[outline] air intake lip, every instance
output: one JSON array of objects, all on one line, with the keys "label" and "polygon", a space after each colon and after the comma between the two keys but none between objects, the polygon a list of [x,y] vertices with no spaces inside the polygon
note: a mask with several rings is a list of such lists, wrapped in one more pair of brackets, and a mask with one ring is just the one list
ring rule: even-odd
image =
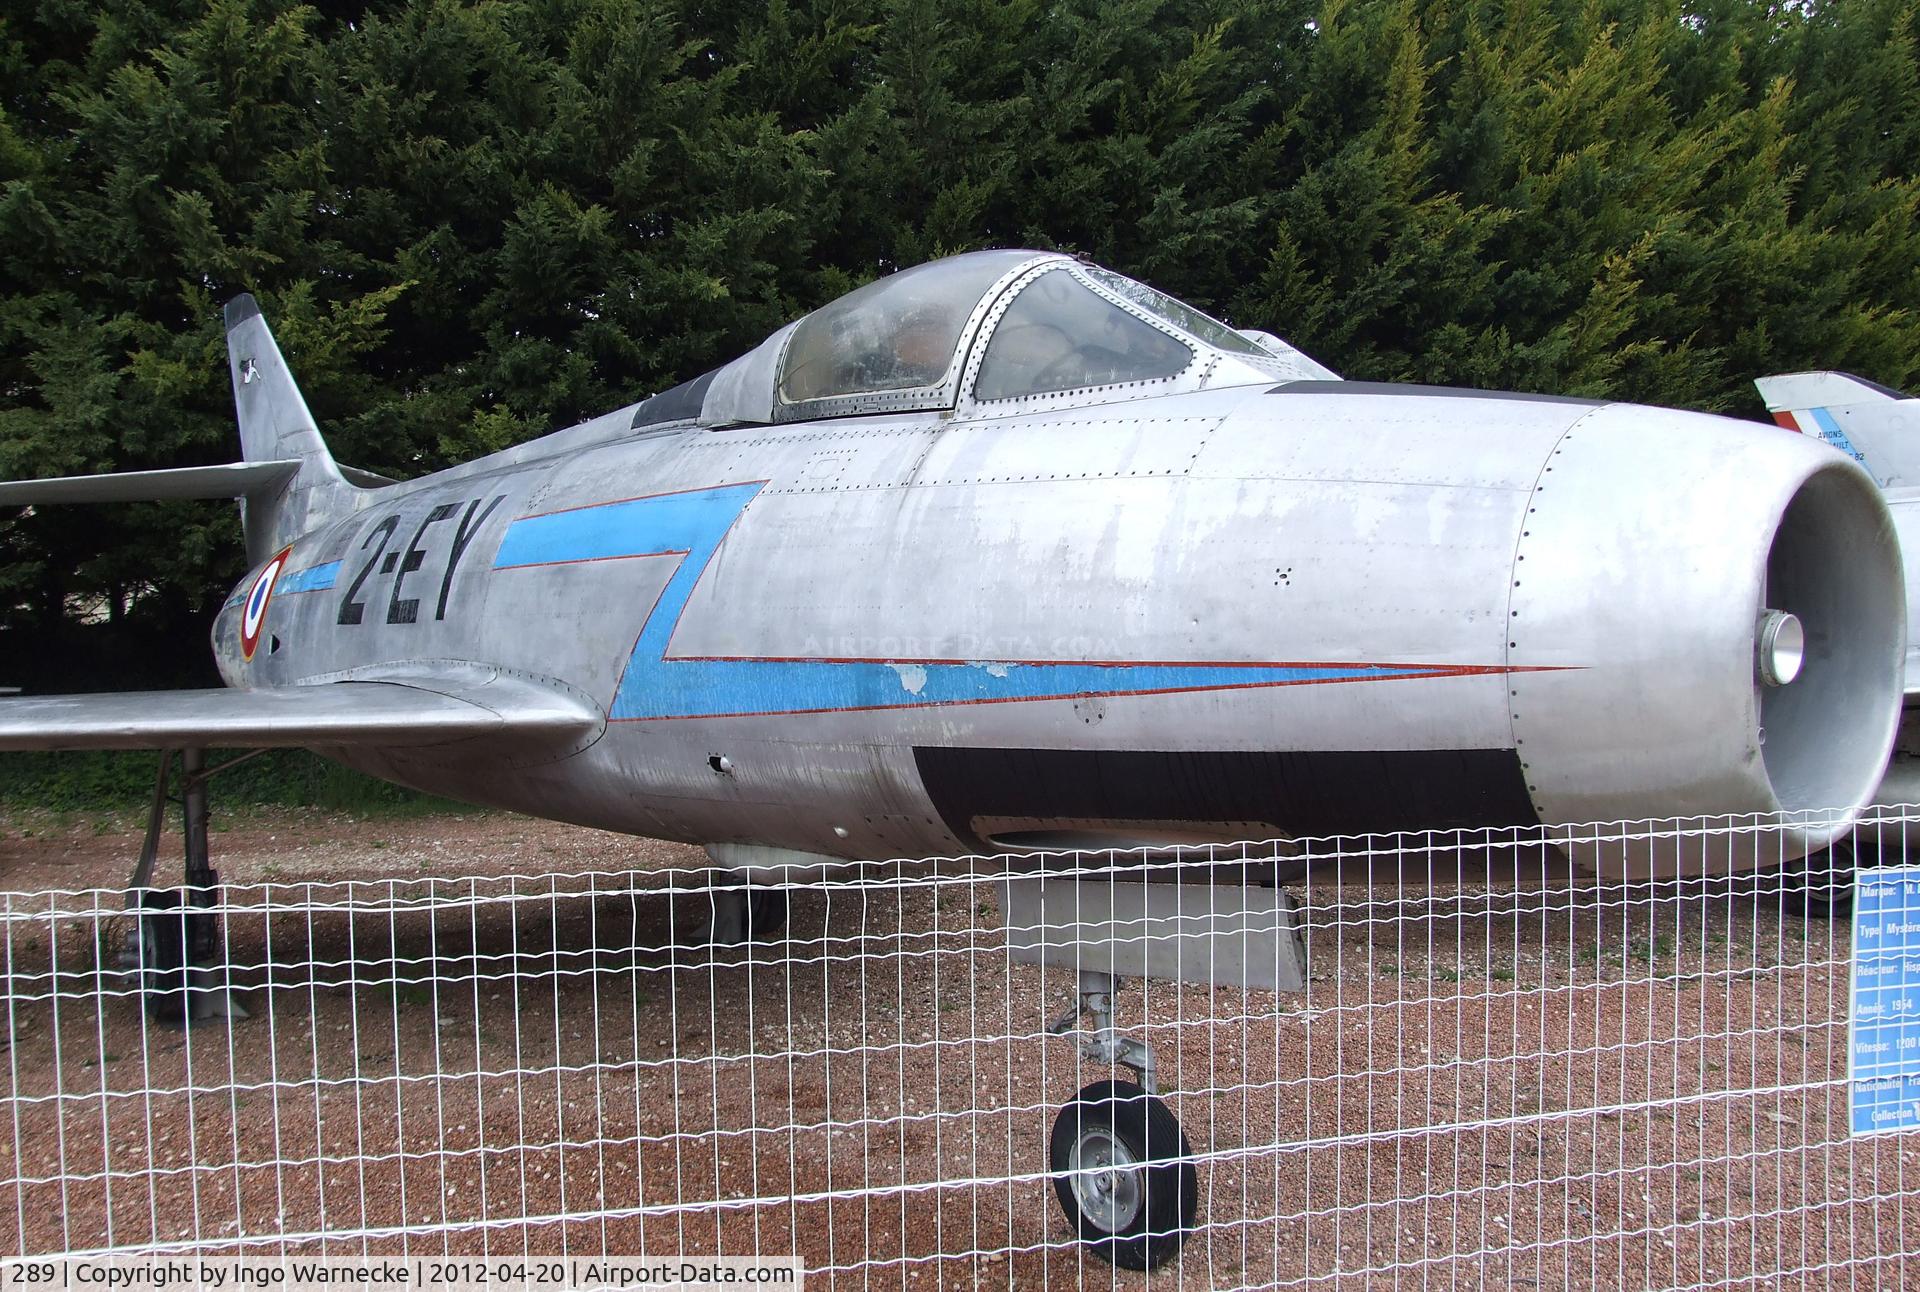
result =
[{"label": "air intake lip", "polygon": [[1897,542],[1876,488],[1859,472],[1837,464],[1812,473],[1796,490],[1780,517],[1766,558],[1765,597],[1768,607],[1798,619],[1805,635],[1804,663],[1787,685],[1759,685],[1760,750],[1768,779],[1781,811],[1814,813],[1858,808],[1877,782],[1899,710],[1887,698],[1900,695],[1904,634],[1903,578]]}]

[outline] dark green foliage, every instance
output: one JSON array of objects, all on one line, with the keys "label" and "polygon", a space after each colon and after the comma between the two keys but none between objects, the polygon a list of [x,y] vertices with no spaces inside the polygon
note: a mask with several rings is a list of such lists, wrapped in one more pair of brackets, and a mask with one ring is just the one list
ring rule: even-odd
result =
[{"label": "dark green foliage", "polygon": [[[1751,376],[1805,365],[1849,368],[1894,386],[1920,379],[1920,0],[772,0],[519,0],[348,4],[39,0],[0,15],[0,476],[220,462],[234,451],[217,307],[240,289],[259,294],[342,461],[407,476],[523,439],[658,390],[734,356],[784,321],[879,273],[948,252],[999,244],[1078,249],[1231,318],[1280,333],[1347,375],[1601,395],[1756,415]],[[60,676],[49,657],[101,670],[62,684],[117,686],[142,669],[204,682],[203,624],[241,566],[231,508],[183,504],[0,518],[0,683]],[[95,649],[77,620],[104,617],[138,650]]]}]

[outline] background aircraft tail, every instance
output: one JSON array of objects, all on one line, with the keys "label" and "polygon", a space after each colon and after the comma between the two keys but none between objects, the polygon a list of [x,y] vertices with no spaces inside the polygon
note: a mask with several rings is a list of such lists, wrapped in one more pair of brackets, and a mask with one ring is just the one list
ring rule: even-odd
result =
[{"label": "background aircraft tail", "polygon": [[1816,436],[1861,462],[1883,487],[1920,486],[1920,399],[1849,373],[1818,371],[1758,377],[1754,383],[1775,421],[1783,427]]},{"label": "background aircraft tail", "polygon": [[332,514],[352,507],[356,489],[335,461],[253,295],[243,293],[224,307],[227,342],[243,459],[248,463],[282,463],[288,468],[283,480],[241,495],[242,517],[249,559],[257,564]]}]

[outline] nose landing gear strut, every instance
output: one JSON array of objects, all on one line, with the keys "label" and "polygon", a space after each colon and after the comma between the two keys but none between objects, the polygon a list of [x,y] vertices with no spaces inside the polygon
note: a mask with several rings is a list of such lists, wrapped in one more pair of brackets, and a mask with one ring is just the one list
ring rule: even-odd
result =
[{"label": "nose landing gear strut", "polygon": [[[1121,981],[1113,974],[1082,971],[1077,1005],[1049,1028],[1053,1034],[1074,1037],[1082,1056],[1092,1064],[1132,1068],[1140,1081],[1104,1080],[1088,1084],[1058,1113],[1050,1138],[1050,1167],[1059,1204],[1080,1238],[1098,1255],[1123,1269],[1144,1270],[1161,1265],[1177,1253],[1197,1214],[1197,1174],[1188,1142],[1170,1108],[1158,1097],[1153,1054],[1146,1042],[1117,1034],[1113,1021],[1113,1001]],[[1091,1026],[1079,1026],[1084,1015]]]}]

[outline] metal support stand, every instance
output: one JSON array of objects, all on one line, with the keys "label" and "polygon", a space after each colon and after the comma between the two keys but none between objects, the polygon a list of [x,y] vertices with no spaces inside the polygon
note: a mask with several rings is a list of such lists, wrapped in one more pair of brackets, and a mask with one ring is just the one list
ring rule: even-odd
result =
[{"label": "metal support stand", "polygon": [[200,748],[182,750],[183,827],[186,883],[191,890],[209,890],[219,882],[208,858],[208,828],[209,812],[206,785],[205,753]]},{"label": "metal support stand", "polygon": [[148,1010],[156,1015],[185,1021],[219,1017],[246,1017],[246,1011],[231,999],[218,962],[221,950],[221,921],[210,908],[219,906],[220,878],[210,862],[208,840],[209,807],[206,783],[211,775],[232,763],[208,771],[203,749],[180,750],[184,885],[175,891],[152,886],[160,839],[165,829],[173,751],[163,751],[141,852],[129,884],[127,907],[136,915],[120,958],[124,968],[143,974]]},{"label": "metal support stand", "polygon": [[146,828],[140,853],[128,882],[125,907],[137,916],[128,928],[119,957],[119,967],[126,972],[140,969],[144,962],[142,942],[144,933],[139,913],[145,904],[145,894],[151,889],[160,841],[165,827],[174,750],[162,750],[160,756],[156,784],[151,800]]},{"label": "metal support stand", "polygon": [[142,847],[134,872],[129,881],[128,908],[137,906],[139,892],[151,886],[153,870],[156,863],[160,838],[164,828],[173,751],[162,751],[156,786],[151,800],[148,821]]},{"label": "metal support stand", "polygon": [[[1125,1066],[1138,1073],[1140,1086],[1149,1094],[1158,1094],[1153,1053],[1149,1045],[1139,1039],[1118,1035],[1113,1023],[1112,1000],[1119,990],[1121,979],[1109,973],[1080,971],[1078,1003],[1049,1027],[1050,1034],[1073,1037],[1084,1059],[1096,1064]],[[1091,1026],[1083,1029],[1079,1024],[1084,1015],[1090,1020]]]}]

